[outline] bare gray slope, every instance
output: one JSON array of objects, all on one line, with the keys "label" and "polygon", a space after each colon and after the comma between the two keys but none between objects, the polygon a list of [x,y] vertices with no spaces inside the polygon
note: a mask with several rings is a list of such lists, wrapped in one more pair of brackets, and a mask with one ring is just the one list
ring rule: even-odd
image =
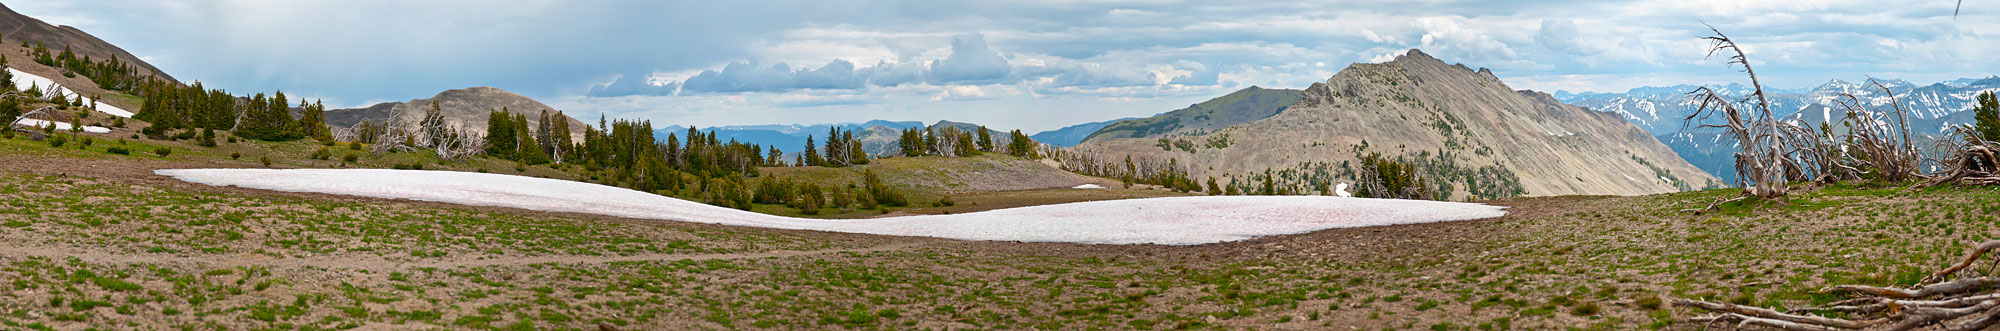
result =
[{"label": "bare gray slope", "polygon": [[1715,178],[1687,163],[1652,137],[1615,114],[1592,111],[1559,103],[1545,93],[1512,90],[1489,72],[1446,63],[1414,50],[1387,63],[1351,65],[1325,82],[1311,85],[1294,105],[1268,118],[1231,126],[1210,133],[1166,138],[1193,141],[1194,150],[1175,148],[1167,152],[1156,146],[1158,138],[1127,138],[1083,144],[1077,150],[1110,155],[1113,160],[1129,154],[1141,159],[1178,160],[1198,179],[1210,176],[1242,186],[1271,169],[1277,182],[1305,193],[1327,183],[1352,182],[1359,167],[1358,155],[1374,153],[1416,161],[1432,179],[1450,183],[1451,198],[1488,198],[1521,195],[1630,195],[1659,193],[1704,186]]},{"label": "bare gray slope", "polygon": [[[531,125],[539,125],[539,116],[544,109],[552,115],[557,110],[533,99],[496,88],[488,87],[473,87],[464,89],[447,90],[427,99],[415,99],[405,102],[381,103],[362,108],[330,110],[325,113],[327,124],[334,126],[350,127],[365,121],[379,121],[402,113],[404,123],[417,123],[434,100],[448,121],[477,130],[485,130],[490,111],[503,109],[512,113],[524,114]],[[565,116],[570,123],[571,134],[575,141],[582,141],[582,136],[587,124]]]}]

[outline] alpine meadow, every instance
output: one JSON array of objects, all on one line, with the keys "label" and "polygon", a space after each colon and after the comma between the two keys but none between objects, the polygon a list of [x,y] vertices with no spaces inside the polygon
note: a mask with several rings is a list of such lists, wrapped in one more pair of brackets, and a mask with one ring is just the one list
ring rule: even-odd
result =
[{"label": "alpine meadow", "polygon": [[1055,1],[291,1],[8,0],[0,8],[0,205],[0,330],[1017,330],[2000,330],[2000,43],[2000,13],[1991,3],[1814,1]]}]

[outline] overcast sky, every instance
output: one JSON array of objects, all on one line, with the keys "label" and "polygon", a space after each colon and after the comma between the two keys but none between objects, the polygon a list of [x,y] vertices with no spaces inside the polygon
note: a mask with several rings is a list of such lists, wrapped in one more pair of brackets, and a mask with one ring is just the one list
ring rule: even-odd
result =
[{"label": "overcast sky", "polygon": [[176,76],[239,93],[280,90],[344,107],[428,97],[446,89],[491,85],[542,100],[580,117],[643,118],[658,126],[854,122],[871,119],[967,121],[1034,132],[1073,124],[1165,112],[1246,87],[1301,88],[1325,79],[1350,63],[1384,61],[1411,48],[1473,67],[1487,67],[1515,89],[1616,92],[1639,86],[1742,82],[1740,75],[1717,59],[1704,59],[1705,21],[1742,42],[1768,85],[1785,88],[1813,87],[1829,79],[1900,78],[1920,83],[2000,73],[2000,3],[1973,1],[1954,19],[1954,0],[1848,1],[1645,0],[1641,1],[1441,1],[1301,2],[1012,0],[1008,1],[422,1],[316,0],[274,1],[38,0],[7,2],[8,8],[52,23],[75,26],[124,48]]}]

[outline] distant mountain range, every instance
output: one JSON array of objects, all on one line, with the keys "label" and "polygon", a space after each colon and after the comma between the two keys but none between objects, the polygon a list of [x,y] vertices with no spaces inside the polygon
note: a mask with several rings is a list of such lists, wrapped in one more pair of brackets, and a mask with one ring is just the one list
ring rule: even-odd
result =
[{"label": "distant mountain range", "polygon": [[[861,123],[842,123],[805,125],[797,124],[696,127],[703,132],[714,132],[718,140],[725,141],[734,140],[738,142],[769,147],[774,146],[788,153],[800,151],[810,136],[816,144],[823,144],[829,129],[837,127],[841,130],[854,132],[858,136],[865,137],[871,128],[879,127],[899,133],[906,128],[925,126],[922,122],[912,121],[896,121],[873,120]],[[685,135],[689,128],[681,125],[672,125],[655,130],[655,138],[664,139],[668,134]],[[865,138],[858,138],[864,141],[864,149],[868,149],[871,154],[881,154],[875,149],[867,148],[869,144]]]},{"label": "distant mountain range", "polygon": [[1037,133],[1030,135],[1031,138],[1038,142],[1060,147],[1069,147],[1077,145],[1096,132],[1105,127],[1121,121],[1130,120],[1136,118],[1123,118],[1106,121],[1085,123]]},{"label": "distant mountain range", "polygon": [[[1692,85],[1675,86],[1634,88],[1623,93],[1580,93],[1556,92],[1555,98],[1565,103],[1596,110],[1616,113],[1655,136],[1691,163],[1729,182],[1735,182],[1733,154],[1736,150],[1735,142],[1715,129],[1704,129],[1684,123],[1684,118],[1700,105],[1685,94],[1699,87]],[[1968,124],[1974,121],[1969,110],[1973,107],[1972,98],[1979,93],[2000,91],[2000,75],[1983,78],[1966,78],[1921,85],[1902,80],[1880,79],[1908,113],[1910,127],[1917,140],[1925,142],[1935,139],[1953,125]],[[1890,97],[1872,84],[1834,79],[1816,87],[1807,89],[1767,89],[1767,98],[1771,101],[1775,115],[1814,127],[1831,121],[1832,127],[1839,131],[1846,111],[1837,104],[1842,93],[1850,94],[1872,107],[1889,111]],[[1746,96],[1751,90],[1740,84],[1708,86],[1729,96]]]}]

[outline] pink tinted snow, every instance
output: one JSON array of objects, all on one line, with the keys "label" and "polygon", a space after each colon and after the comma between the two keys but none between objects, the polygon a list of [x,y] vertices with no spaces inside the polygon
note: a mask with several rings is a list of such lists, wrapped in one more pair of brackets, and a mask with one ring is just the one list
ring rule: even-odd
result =
[{"label": "pink tinted snow", "polygon": [[588,213],[622,217],[773,228],[975,240],[1079,243],[1192,245],[1243,240],[1263,236],[1302,233],[1326,229],[1478,219],[1505,215],[1501,207],[1469,203],[1309,196],[1252,196],[1176,197],[1085,202],[1003,209],[972,213],[841,220],[795,218],[753,213],[598,184],[521,176],[462,172],[368,169],[174,169],[155,173],[194,183],[291,192],[308,192],[562,212]]}]

